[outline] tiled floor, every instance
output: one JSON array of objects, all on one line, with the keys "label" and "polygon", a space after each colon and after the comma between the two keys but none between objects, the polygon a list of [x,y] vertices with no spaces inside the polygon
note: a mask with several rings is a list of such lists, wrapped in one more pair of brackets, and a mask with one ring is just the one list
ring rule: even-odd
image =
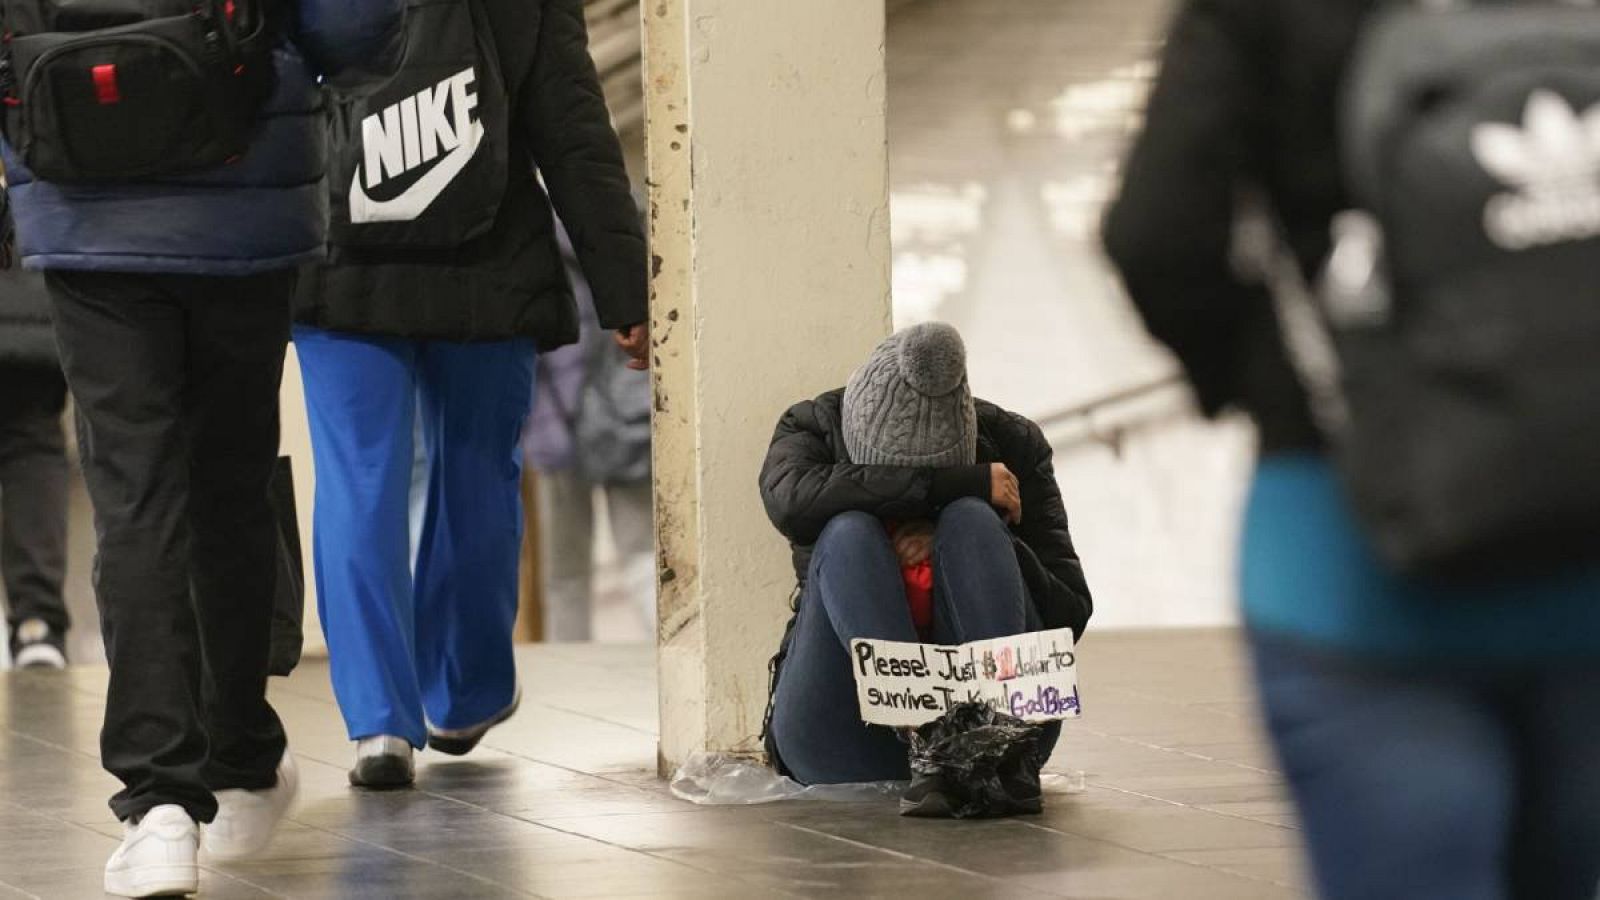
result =
[{"label": "tiled floor", "polygon": [[[698,807],[674,798],[655,776],[655,694],[650,650],[618,646],[529,647],[520,658],[527,696],[522,713],[465,762],[424,755],[417,791],[389,794],[354,793],[344,782],[349,756],[323,665],[310,665],[274,690],[304,774],[305,794],[288,827],[260,860],[206,872],[203,896],[214,898],[729,897],[785,896],[1179,898],[1191,900],[1247,900],[1297,897],[1297,830],[1252,719],[1236,637],[1225,631],[1094,634],[1081,648],[1086,717],[1068,725],[1052,768],[1085,770],[1086,791],[1048,794],[1042,817],[978,823],[900,819],[892,803],[787,802],[755,807]],[[95,761],[105,671],[84,667],[67,674],[0,674],[0,897],[81,898],[98,896],[100,869],[118,831],[103,803],[115,785]]]}]

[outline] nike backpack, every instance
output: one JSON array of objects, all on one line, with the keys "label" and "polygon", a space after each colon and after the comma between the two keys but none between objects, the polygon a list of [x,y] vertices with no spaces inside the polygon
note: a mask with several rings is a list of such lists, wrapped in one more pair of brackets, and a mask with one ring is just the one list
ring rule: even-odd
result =
[{"label": "nike backpack", "polygon": [[201,170],[236,160],[248,149],[261,109],[276,86],[272,50],[279,34],[270,0],[3,0],[0,4],[0,130],[27,167],[43,180],[65,183],[140,180]]},{"label": "nike backpack", "polygon": [[495,220],[506,189],[509,158],[509,104],[492,31],[478,0],[412,0],[408,5],[406,56],[398,72],[376,92],[335,100],[330,109],[333,165],[329,174],[332,199],[331,244],[355,248],[450,248],[488,231]]},{"label": "nike backpack", "polygon": [[1383,556],[1403,572],[1460,577],[1600,558],[1600,10],[1552,3],[1436,4],[1385,7],[1367,26],[1349,72],[1341,134],[1348,181],[1358,209],[1336,219],[1333,250],[1314,299],[1335,367],[1327,390],[1312,389],[1313,407],[1336,412],[1330,430],[1354,504]]}]

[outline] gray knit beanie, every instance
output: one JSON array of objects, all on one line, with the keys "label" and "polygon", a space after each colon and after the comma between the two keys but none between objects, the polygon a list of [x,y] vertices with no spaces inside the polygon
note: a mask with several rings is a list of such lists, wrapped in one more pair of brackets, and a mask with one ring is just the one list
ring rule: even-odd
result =
[{"label": "gray knit beanie", "polygon": [[939,468],[973,464],[976,459],[976,412],[967,377],[964,344],[957,329],[943,323],[926,323],[898,331],[879,345],[848,381],[843,400],[844,439],[851,461],[858,464],[927,467]]}]

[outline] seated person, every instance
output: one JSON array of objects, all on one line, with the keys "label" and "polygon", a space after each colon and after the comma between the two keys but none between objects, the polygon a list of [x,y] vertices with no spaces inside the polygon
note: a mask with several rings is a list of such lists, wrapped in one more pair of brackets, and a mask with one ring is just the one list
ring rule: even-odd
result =
[{"label": "seated person", "polygon": [[[1091,601],[1052,468],[1052,449],[1035,423],[970,395],[961,336],[948,325],[930,323],[902,330],[881,343],[845,387],[791,407],[778,425],[760,477],[762,495],[770,520],[791,543],[799,583],[797,608],[774,663],[774,690],[766,733],[767,749],[776,770],[808,785],[909,779],[908,747],[890,728],[865,725],[860,718],[848,645],[855,638],[955,644],[1068,626],[1079,637],[1091,613]],[[1059,723],[1051,723],[1042,746],[1046,758],[1059,733]]]}]

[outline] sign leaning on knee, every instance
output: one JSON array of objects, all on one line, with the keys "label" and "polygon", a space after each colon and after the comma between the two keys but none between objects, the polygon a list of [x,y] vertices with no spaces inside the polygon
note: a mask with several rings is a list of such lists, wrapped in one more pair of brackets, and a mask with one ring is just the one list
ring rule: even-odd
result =
[{"label": "sign leaning on knee", "polygon": [[1078,717],[1081,713],[1073,635],[1070,629],[1033,632],[953,646],[861,639],[851,641],[851,655],[862,719],[867,723],[899,727],[915,727],[940,718],[951,706],[966,702],[980,702],[1027,721],[1039,722]]}]

